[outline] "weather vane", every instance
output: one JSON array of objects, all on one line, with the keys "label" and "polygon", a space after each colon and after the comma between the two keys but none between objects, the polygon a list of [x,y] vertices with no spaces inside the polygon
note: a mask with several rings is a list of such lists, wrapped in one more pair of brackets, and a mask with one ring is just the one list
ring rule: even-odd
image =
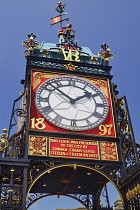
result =
[{"label": "weather vane", "polygon": [[66,5],[63,5],[61,1],[57,3],[57,6],[55,10],[59,13],[59,15],[55,17],[51,18],[49,19],[51,19],[51,23],[50,27],[55,24],[60,23],[60,28],[62,28],[62,22],[65,21],[69,21],[70,19],[69,18],[63,19],[62,20],[62,16],[67,14],[68,13],[63,13],[65,9]]},{"label": "weather vane", "polygon": [[75,30],[72,29],[72,24],[67,24],[66,27],[62,27],[62,23],[63,21],[67,21],[71,20],[69,18],[63,19],[62,20],[62,16],[67,14],[68,13],[64,13],[64,12],[66,5],[62,4],[62,2],[58,2],[57,5],[56,9],[55,9],[59,14],[58,16],[51,18],[49,19],[51,19],[51,23],[50,27],[55,24],[60,23],[60,28],[58,32],[58,36],[60,39],[59,43],[55,45],[57,45],[57,47],[62,47],[66,49],[70,49],[75,50],[77,49],[82,50],[80,49],[82,48],[77,46],[78,41],[76,40],[74,43],[75,35]]}]

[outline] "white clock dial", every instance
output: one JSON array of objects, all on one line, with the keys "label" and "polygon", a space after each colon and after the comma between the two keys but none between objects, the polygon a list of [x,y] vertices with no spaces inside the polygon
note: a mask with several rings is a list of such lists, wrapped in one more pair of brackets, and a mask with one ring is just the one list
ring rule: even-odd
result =
[{"label": "white clock dial", "polygon": [[94,128],[98,126],[106,119],[108,112],[108,104],[106,98],[99,88],[93,84],[83,79],[73,76],[59,76],[61,77],[56,77],[48,80],[41,84],[36,93],[35,99],[35,103],[37,108],[40,113],[46,120],[55,125],[62,128],[69,130],[77,131],[88,130]]}]

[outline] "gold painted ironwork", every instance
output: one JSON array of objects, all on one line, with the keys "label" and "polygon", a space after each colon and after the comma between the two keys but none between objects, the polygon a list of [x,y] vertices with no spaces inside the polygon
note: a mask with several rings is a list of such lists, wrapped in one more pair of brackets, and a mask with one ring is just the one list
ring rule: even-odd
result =
[{"label": "gold painted ironwork", "polygon": [[75,65],[74,65],[70,62],[69,64],[65,65],[68,70],[74,71],[76,67]]},{"label": "gold painted ironwork", "polygon": [[104,50],[100,50],[100,53],[99,51],[98,56],[104,60],[105,62],[111,60],[109,59],[113,59],[114,55],[110,53],[110,50],[108,46],[104,43],[101,45],[103,49]]},{"label": "gold painted ironwork", "polygon": [[77,170],[77,165],[75,163],[73,166],[74,170]]},{"label": "gold painted ironwork", "polygon": [[34,40],[36,37],[32,31],[29,36],[28,34],[28,36],[29,40],[26,40],[22,42],[22,46],[26,47],[27,48],[29,49],[26,51],[25,52],[26,55],[32,53],[30,52],[34,52],[34,49],[39,48],[40,44],[35,40]]},{"label": "gold painted ironwork", "polygon": [[44,164],[50,167],[54,167],[54,162],[50,162],[48,163],[44,162]]},{"label": "gold painted ironwork", "polygon": [[[122,200],[122,203],[124,203],[124,201],[121,192],[120,194],[120,190],[119,188],[111,178],[102,171],[102,169],[105,169],[105,166],[102,166],[102,167],[98,165],[94,166],[96,167],[94,168],[88,166],[80,165],[76,165],[76,167],[81,167],[89,169],[92,171],[95,171],[100,174],[107,178],[114,186],[118,192]],[[37,181],[38,180],[45,174],[49,172],[47,171],[51,171],[62,167],[72,167],[74,170],[74,165],[76,164],[63,164],[65,165],[61,165],[55,166],[44,171],[34,178],[36,179],[32,179],[31,183],[30,181],[30,186],[29,186],[26,198],[28,201],[28,197],[31,190],[33,186]],[[114,173],[115,175],[116,171],[116,169]],[[57,191],[58,195],[60,192],[58,193]],[[113,173],[113,170],[112,171]]]},{"label": "gold painted ironwork", "polygon": [[126,194],[126,199],[129,200],[133,199],[134,197],[140,194],[140,184],[137,184],[133,189],[129,190]]},{"label": "gold painted ironwork", "polygon": [[134,167],[134,163],[137,164],[138,164],[138,157],[136,151],[135,145],[135,141],[131,124],[129,114],[127,107],[127,102],[125,97],[118,98],[116,95],[118,94],[118,91],[116,89],[117,87],[114,83],[113,85],[113,92],[116,109],[116,111],[118,119],[118,125],[119,135],[121,139],[122,145],[122,150],[123,158],[126,164],[126,166],[125,170],[130,170],[129,173],[131,172],[132,173],[131,168],[132,167]]},{"label": "gold painted ironwork", "polygon": [[9,145],[8,141],[7,140],[8,135],[5,133],[7,133],[7,129],[3,129],[3,134],[0,134],[0,135],[2,138],[0,140],[0,151],[4,152],[4,151]]}]

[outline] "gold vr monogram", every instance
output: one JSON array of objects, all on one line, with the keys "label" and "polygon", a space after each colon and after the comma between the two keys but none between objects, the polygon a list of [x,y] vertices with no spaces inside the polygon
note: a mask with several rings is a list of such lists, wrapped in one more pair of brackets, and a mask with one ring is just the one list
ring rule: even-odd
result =
[{"label": "gold vr monogram", "polygon": [[62,54],[63,52],[64,60],[75,61],[79,62],[80,60],[80,52],[76,50],[71,49],[67,49],[61,48]]},{"label": "gold vr monogram", "polygon": [[[90,57],[91,60],[95,59],[96,61],[97,59],[97,58],[92,56],[92,55],[89,54],[84,52],[78,51],[74,49],[70,49],[60,48],[57,50],[62,53],[64,57],[64,60],[66,60],[80,62],[80,58],[81,54],[83,54]],[[46,52],[48,55],[49,51],[54,50],[54,48],[50,48],[48,49],[43,49],[39,52]]]},{"label": "gold vr monogram", "polygon": [[60,49],[59,49],[62,53],[64,57],[64,60],[75,61],[80,62],[80,58],[81,54],[84,54],[85,56],[89,56],[92,61],[93,59],[97,60],[97,58],[92,56],[92,55],[89,54],[84,52],[79,51],[72,49],[68,49],[62,48]]}]

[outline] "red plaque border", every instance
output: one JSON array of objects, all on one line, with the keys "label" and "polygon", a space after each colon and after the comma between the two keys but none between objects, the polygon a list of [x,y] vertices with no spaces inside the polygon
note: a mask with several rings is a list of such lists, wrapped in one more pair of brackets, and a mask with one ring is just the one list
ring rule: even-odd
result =
[{"label": "red plaque border", "polygon": [[[63,138],[49,137],[49,157],[53,157],[70,158],[83,159],[96,160],[100,160],[99,146],[99,142],[95,140],[89,140],[77,139]],[[57,144],[66,144],[61,148],[60,149],[64,149],[65,151],[60,152],[60,154],[68,153],[74,154],[76,155],[70,156],[71,155],[66,156],[60,155],[54,155],[54,156],[50,154],[51,152],[50,148],[51,144],[51,138],[58,140]],[[93,146],[95,147],[96,146],[97,153],[95,155],[98,155],[98,158],[92,158],[93,155],[94,157],[94,154],[92,153],[94,150],[93,151]],[[93,141],[93,145],[89,145],[90,147],[87,146],[86,143],[88,144],[92,143]],[[86,142],[85,144],[80,142]],[[70,151],[66,150],[68,149],[72,151]],[[54,153],[57,153],[57,151],[55,152],[54,150]],[[98,145],[94,145],[94,143],[96,144]],[[86,157],[82,157],[85,155]],[[87,150],[88,152],[88,153],[86,152]],[[89,151],[90,151],[92,152],[90,153]],[[82,153],[84,155],[82,156]],[[66,142],[68,143],[63,143]],[[60,143],[59,141],[60,139]],[[59,149],[59,147],[57,148]],[[89,152],[90,154],[88,154]],[[87,156],[91,156],[89,157]]]},{"label": "red plaque border", "polygon": [[[118,158],[117,142],[103,141],[93,140],[75,139],[60,137],[47,137],[43,136],[29,135],[29,144],[28,155],[48,157],[58,158],[83,159],[89,160],[110,161],[119,161]],[[43,143],[43,149],[42,146],[39,142],[39,140],[45,141]],[[32,145],[31,142],[31,137],[32,139]],[[98,156],[97,158],[94,156]],[[50,141],[53,140],[53,142]]]}]

